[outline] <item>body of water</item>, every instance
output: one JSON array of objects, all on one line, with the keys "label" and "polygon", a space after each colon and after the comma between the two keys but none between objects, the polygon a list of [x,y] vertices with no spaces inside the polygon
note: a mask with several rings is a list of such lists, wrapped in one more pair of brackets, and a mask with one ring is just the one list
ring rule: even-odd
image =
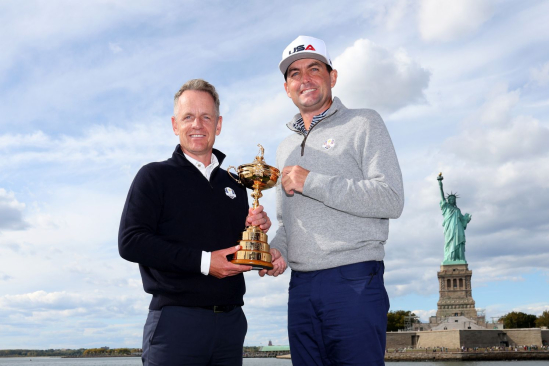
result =
[{"label": "body of water", "polygon": [[[61,358],[25,357],[23,358],[0,358],[0,366],[21,366],[25,365],[32,366],[142,366],[141,358],[137,357],[125,358]],[[291,360],[287,360],[270,358],[264,359],[251,358],[247,359],[244,359],[243,366],[292,366]]]},{"label": "body of water", "polygon": [[[24,365],[35,366],[137,366],[142,365],[140,358],[137,357],[133,358],[89,358],[81,359],[59,358],[0,358],[0,366],[20,366]],[[502,366],[502,364],[509,365],[509,361],[492,361],[472,362],[450,361],[444,362],[428,362],[429,366]],[[244,359],[243,366],[291,366],[291,360],[274,359],[270,358],[268,359]],[[549,366],[549,361],[512,361],[512,366]],[[386,365],[391,366],[418,366],[418,362],[387,362]]]}]

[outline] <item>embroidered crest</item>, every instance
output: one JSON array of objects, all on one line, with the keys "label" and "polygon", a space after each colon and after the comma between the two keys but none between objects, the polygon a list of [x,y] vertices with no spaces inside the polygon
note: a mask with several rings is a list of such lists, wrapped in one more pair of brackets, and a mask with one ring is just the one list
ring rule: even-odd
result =
[{"label": "embroidered crest", "polygon": [[237,196],[236,195],[233,189],[229,187],[225,187],[225,191],[226,195],[232,199],[233,199]]},{"label": "embroidered crest", "polygon": [[329,139],[325,141],[322,146],[325,150],[328,150],[335,146],[335,140],[333,139]]}]

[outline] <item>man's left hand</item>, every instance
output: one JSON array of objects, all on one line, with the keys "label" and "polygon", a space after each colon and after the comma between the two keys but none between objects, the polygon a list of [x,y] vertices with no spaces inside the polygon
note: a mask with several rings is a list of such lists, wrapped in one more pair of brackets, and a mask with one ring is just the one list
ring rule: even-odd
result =
[{"label": "man's left hand", "polygon": [[302,193],[305,181],[310,171],[305,169],[300,166],[296,165],[297,166],[287,166],[283,168],[282,176],[282,180],[281,182],[284,189],[287,194],[292,195],[296,192]]},{"label": "man's left hand", "polygon": [[261,205],[254,209],[250,208],[249,213],[246,219],[246,225],[249,226],[251,225],[258,226],[265,232],[267,232],[271,226],[271,221],[267,215],[263,210],[264,209]]},{"label": "man's left hand", "polygon": [[279,250],[271,247],[270,251],[272,258],[273,269],[269,270],[263,269],[258,272],[260,277],[264,277],[265,274],[276,277],[281,274],[287,269],[287,265]]}]

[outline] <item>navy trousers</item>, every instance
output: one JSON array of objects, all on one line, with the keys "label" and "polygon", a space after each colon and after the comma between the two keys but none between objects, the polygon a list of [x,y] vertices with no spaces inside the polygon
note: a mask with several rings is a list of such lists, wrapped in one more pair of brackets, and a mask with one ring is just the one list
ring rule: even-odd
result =
[{"label": "navy trousers", "polygon": [[174,306],[167,306],[159,310],[150,310],[147,319],[144,330],[142,362],[144,366],[181,366],[185,365],[202,366],[241,366],[244,339],[247,331],[247,321],[240,306],[227,313],[216,313],[212,310]]},{"label": "navy trousers", "polygon": [[389,301],[383,280],[384,266],[383,262],[369,261],[324,270],[309,272],[292,271],[289,292],[288,315],[288,327],[292,364],[298,366],[384,365],[384,359],[386,340],[387,314],[389,310]]}]

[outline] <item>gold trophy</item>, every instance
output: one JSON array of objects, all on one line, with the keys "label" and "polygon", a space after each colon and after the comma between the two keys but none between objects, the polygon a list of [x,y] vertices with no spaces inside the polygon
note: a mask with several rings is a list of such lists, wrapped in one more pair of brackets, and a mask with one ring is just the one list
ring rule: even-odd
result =
[{"label": "gold trophy", "polygon": [[[259,143],[260,153],[251,164],[240,165],[237,170],[232,166],[228,167],[227,172],[235,181],[249,189],[254,189],[251,195],[254,199],[253,206],[254,209],[260,206],[258,200],[262,195],[261,191],[271,188],[275,185],[280,175],[280,170],[266,164],[263,157],[264,153],[264,149]],[[261,230],[259,226],[249,226],[242,234],[242,240],[239,240],[240,250],[233,254],[232,263],[246,265],[251,265],[254,270],[268,269],[267,270],[273,269],[270,247],[267,242],[267,235]],[[231,168],[235,170],[239,179],[235,179],[229,171]]]}]

